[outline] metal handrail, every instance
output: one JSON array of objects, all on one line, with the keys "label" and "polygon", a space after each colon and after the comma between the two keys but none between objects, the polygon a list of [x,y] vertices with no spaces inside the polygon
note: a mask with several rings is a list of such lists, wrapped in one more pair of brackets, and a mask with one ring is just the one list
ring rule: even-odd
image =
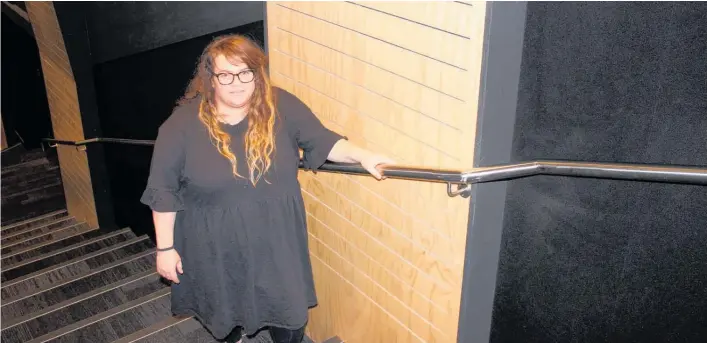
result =
[{"label": "metal handrail", "polygon": [[[102,138],[93,138],[77,141],[62,140],[50,138],[44,138],[43,141],[48,143],[50,147],[54,147],[58,144],[61,145],[84,146],[93,143],[113,143],[135,145],[154,145],[155,140],[137,140],[133,139],[111,138]],[[53,145],[50,143],[54,143]]]},{"label": "metal handrail", "polygon": [[[448,195],[452,197],[456,196],[469,197],[472,184],[516,179],[539,175],[548,175],[653,182],[702,185],[707,185],[707,167],[690,166],[613,163],[580,162],[574,161],[555,161],[545,160],[476,168],[467,171],[447,169],[432,169],[417,167],[397,165],[381,166],[382,173],[385,177],[389,178],[446,183]],[[52,139],[43,139],[52,146],[63,145],[83,146],[94,143],[112,143],[138,145],[154,145],[154,141],[112,138],[92,138],[87,140],[77,141],[71,141]],[[368,175],[368,173],[360,164],[327,162],[317,170],[320,171],[360,175]],[[299,167],[304,169],[304,162],[300,161]]]}]

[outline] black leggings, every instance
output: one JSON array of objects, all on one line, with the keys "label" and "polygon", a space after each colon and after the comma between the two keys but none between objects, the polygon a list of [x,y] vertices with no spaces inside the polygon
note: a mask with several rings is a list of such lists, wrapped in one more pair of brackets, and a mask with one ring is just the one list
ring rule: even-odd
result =
[{"label": "black leggings", "polygon": [[[268,330],[272,338],[273,343],[301,343],[303,339],[304,335],[305,327],[300,328],[295,330],[276,327],[269,327]],[[228,343],[235,343],[239,341],[242,337],[243,333],[243,329],[241,327],[237,327],[226,337],[225,342]]]}]

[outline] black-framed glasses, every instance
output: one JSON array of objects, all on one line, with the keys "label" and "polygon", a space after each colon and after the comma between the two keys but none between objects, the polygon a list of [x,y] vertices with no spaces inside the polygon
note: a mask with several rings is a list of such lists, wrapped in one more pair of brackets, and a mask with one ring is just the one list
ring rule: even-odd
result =
[{"label": "black-framed glasses", "polygon": [[253,81],[255,77],[255,72],[250,69],[246,69],[236,74],[228,72],[214,73],[218,81],[222,85],[229,85],[234,83],[236,76],[241,83],[249,83]]}]

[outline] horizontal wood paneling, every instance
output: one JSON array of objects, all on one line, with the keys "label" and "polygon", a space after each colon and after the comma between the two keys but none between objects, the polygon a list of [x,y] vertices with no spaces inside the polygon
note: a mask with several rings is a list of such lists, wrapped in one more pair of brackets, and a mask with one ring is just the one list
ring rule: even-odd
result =
[{"label": "horizontal wood paneling", "polygon": [[[459,73],[458,68],[442,63],[437,63],[424,56],[395,45],[371,38],[354,30],[332,24],[274,3],[268,6],[269,23],[268,34],[276,34],[270,29],[275,29],[285,31],[323,45],[344,54],[351,56],[399,75],[403,75],[412,81],[440,91],[466,100],[467,92],[472,82]],[[279,16],[278,23],[270,23],[270,19],[275,16]]]},{"label": "horizontal wood paneling", "polygon": [[0,118],[0,149],[3,150],[7,148],[8,147],[5,132],[5,128]]},{"label": "horizontal wood paneling", "polygon": [[468,20],[474,17],[475,13],[471,6],[451,1],[407,1],[403,2],[393,1],[354,1],[357,5],[362,6],[401,18],[428,26],[430,29],[448,32],[465,38],[470,39],[476,35],[478,30],[484,28],[474,20]]},{"label": "horizontal wood paneling", "polygon": [[[330,73],[352,84],[417,112],[421,115],[440,122],[452,127],[456,124],[455,117],[461,117],[460,108],[465,102],[461,100],[427,87],[422,87],[418,84],[401,75],[393,73],[351,56],[343,54],[311,41],[278,29],[273,35],[273,46],[282,58],[304,61],[323,72]],[[409,99],[409,94],[419,94],[415,99]]]},{"label": "horizontal wood paneling", "polygon": [[[296,95],[307,104],[326,126],[344,135],[360,146],[389,155],[402,165],[463,169],[472,166],[485,3],[422,2],[269,2],[267,6],[270,71],[273,83]],[[456,340],[469,199],[447,197],[446,185],[398,180],[377,181],[371,177],[300,172],[308,219],[311,253],[320,305],[312,310],[308,332],[317,341],[336,335],[349,342],[452,342]]]},{"label": "horizontal wood paneling", "polygon": [[473,44],[470,40],[426,27],[407,20],[369,9],[352,3],[342,2],[285,2],[283,6],[334,25],[345,27],[368,37],[395,45],[433,60],[453,66],[461,70],[467,70],[472,65],[470,48]]}]

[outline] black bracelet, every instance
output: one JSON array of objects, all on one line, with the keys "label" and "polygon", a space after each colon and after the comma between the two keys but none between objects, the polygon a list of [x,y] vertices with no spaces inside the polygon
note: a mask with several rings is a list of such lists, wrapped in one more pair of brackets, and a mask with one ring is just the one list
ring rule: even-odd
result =
[{"label": "black bracelet", "polygon": [[161,248],[156,248],[156,251],[161,252],[170,251],[168,250],[172,250],[175,248],[172,246],[169,247],[160,249]]}]

